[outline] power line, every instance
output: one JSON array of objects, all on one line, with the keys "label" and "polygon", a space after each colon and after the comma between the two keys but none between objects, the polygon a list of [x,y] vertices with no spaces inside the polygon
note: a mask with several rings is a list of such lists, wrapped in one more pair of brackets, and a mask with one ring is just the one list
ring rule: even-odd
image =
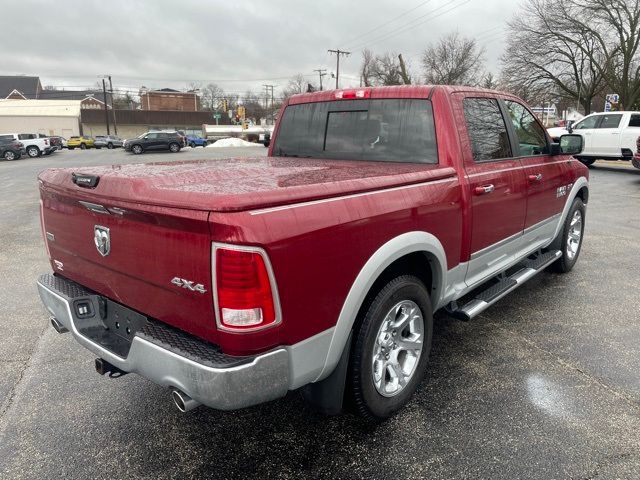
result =
[{"label": "power line", "polygon": [[329,49],[328,52],[331,53],[335,53],[337,62],[336,69],[336,89],[338,89],[339,81],[339,70],[340,56],[344,54],[345,57],[351,54],[351,52],[345,51],[338,49]]},{"label": "power line", "polygon": [[[417,18],[400,27],[396,30],[382,36],[369,41],[356,47],[352,48],[352,50],[360,50],[364,47],[374,45],[388,39],[413,29],[450,12],[470,2],[472,0],[464,0],[463,2],[453,6],[449,9],[434,16],[430,16],[443,8],[451,5],[459,0],[451,0],[428,13]],[[424,20],[414,23],[422,19]],[[425,20],[424,17],[428,17]]]},{"label": "power line", "polygon": [[352,38],[347,42],[342,42],[341,45],[348,45],[361,38],[366,37],[370,33],[372,33],[392,23],[398,19],[403,17],[430,2],[432,0],[426,0],[415,7],[411,9],[406,11],[390,20],[362,34]]}]

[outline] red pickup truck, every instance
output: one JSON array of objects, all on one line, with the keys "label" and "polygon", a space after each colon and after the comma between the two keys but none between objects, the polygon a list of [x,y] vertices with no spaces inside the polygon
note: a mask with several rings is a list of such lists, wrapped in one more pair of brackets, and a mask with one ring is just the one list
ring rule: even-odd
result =
[{"label": "red pickup truck", "polygon": [[369,419],[385,419],[406,403],[423,378],[430,349],[434,311],[445,309],[454,317],[469,320],[549,265],[562,272],[570,271],[580,254],[588,195],[588,169],[571,156],[582,150],[582,137],[567,134],[554,144],[524,102],[508,94],[464,87],[410,86],[327,91],[292,96],[283,107],[267,157],[72,168],[46,170],[39,175],[43,235],[53,271],[38,278],[39,292],[57,332],[71,331],[76,340],[96,355],[96,371],[114,377],[134,372],[170,389],[177,407],[184,412],[201,404],[223,410],[236,409],[282,397],[290,390],[302,388],[306,398],[325,412],[334,413],[347,406]]}]

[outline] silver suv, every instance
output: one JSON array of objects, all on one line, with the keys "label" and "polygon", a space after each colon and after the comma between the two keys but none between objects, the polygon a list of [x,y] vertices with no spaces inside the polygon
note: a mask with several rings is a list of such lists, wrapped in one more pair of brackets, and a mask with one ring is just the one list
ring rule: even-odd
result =
[{"label": "silver suv", "polygon": [[119,147],[123,147],[123,141],[120,137],[109,135],[105,136],[95,136],[94,146],[98,149],[105,147],[111,149]]}]

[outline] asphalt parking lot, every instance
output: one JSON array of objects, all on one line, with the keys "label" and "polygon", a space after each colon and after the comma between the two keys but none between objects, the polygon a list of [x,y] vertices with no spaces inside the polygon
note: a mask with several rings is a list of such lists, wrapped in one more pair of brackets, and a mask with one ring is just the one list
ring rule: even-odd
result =
[{"label": "asphalt parking lot", "polygon": [[49,166],[71,166],[197,158],[266,155],[266,148],[188,149],[177,154],[161,153],[134,157],[121,151],[62,151],[48,157],[0,163],[0,263],[3,283],[0,292],[0,478],[362,478],[623,479],[640,478],[640,268],[640,171],[621,164],[598,162],[591,171],[591,192],[584,245],[579,263],[569,275],[543,273],[468,324],[438,316],[427,378],[407,408],[386,423],[373,427],[350,415],[326,418],[313,412],[295,391],[273,403],[229,413],[202,408],[180,415],[167,391],[133,374],[117,380],[95,374],[92,355],[67,336],[58,335],[49,325],[34,284],[38,274],[49,271],[38,222],[37,172]]}]

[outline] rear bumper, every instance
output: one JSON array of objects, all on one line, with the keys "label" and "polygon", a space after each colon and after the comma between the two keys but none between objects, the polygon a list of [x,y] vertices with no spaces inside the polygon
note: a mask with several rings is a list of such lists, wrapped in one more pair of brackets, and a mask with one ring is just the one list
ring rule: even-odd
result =
[{"label": "rear bumper", "polygon": [[[54,275],[42,275],[37,283],[40,296],[46,308],[75,338],[79,343],[96,355],[106,360],[123,371],[137,373],[160,385],[181,390],[195,400],[212,408],[223,410],[231,410],[251,406],[281,397],[287,393],[289,384],[289,356],[286,349],[280,348],[257,356],[241,359],[214,352],[205,353],[199,340],[191,340],[185,335],[177,342],[167,339],[166,331],[161,335],[154,334],[154,329],[144,329],[133,337],[130,350],[124,359],[81,333],[78,328],[83,320],[77,318],[72,305],[79,299],[96,299],[98,295],[71,281]],[[184,347],[190,341],[197,342],[197,348]]]}]

